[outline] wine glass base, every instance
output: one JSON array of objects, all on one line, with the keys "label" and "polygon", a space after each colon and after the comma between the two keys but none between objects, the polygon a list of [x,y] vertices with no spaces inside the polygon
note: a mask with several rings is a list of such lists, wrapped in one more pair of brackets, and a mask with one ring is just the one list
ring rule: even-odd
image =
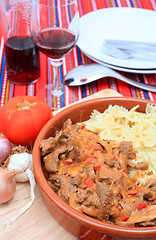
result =
[{"label": "wine glass base", "polygon": [[63,87],[61,86],[56,88],[56,87],[55,85],[54,87],[52,83],[52,89],[51,91],[52,95],[57,96],[61,96],[64,92]]}]

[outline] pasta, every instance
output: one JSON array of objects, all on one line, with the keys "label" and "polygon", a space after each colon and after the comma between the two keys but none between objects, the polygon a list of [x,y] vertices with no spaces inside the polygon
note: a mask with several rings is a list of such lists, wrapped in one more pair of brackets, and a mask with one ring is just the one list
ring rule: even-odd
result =
[{"label": "pasta", "polygon": [[136,159],[133,160],[135,163],[145,161],[149,163],[149,167],[148,170],[135,170],[131,171],[129,175],[134,180],[141,185],[147,181],[152,178],[156,178],[156,107],[149,104],[147,104],[146,108],[145,113],[141,113],[137,111],[139,106],[136,106],[129,110],[121,106],[116,105],[114,106],[110,105],[102,114],[96,110],[93,111],[89,120],[85,121],[86,127],[89,130],[99,135],[101,139],[108,140],[112,142],[128,141],[132,141],[134,149],[136,150]]}]

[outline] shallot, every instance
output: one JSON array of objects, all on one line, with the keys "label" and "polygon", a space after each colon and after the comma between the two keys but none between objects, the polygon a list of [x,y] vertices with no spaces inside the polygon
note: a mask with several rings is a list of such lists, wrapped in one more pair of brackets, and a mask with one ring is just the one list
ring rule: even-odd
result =
[{"label": "shallot", "polygon": [[0,164],[4,162],[7,158],[11,152],[12,147],[10,141],[6,138],[4,136],[0,135]]},{"label": "shallot", "polygon": [[4,170],[6,169],[0,168],[0,203],[4,203],[8,201],[12,198],[15,193],[16,189],[16,183],[14,177],[17,173],[15,170],[9,171]]},{"label": "shallot", "polygon": [[28,210],[34,201],[35,197],[34,190],[36,184],[33,172],[32,163],[32,154],[26,153],[22,153],[18,154],[13,154],[10,158],[8,166],[8,170],[11,171],[15,170],[21,173],[15,176],[15,180],[19,182],[24,182],[28,181],[30,182],[31,194],[30,192],[31,199],[19,212],[16,216],[13,217],[5,223],[2,225],[6,228],[8,227],[16,221],[24,212]]}]

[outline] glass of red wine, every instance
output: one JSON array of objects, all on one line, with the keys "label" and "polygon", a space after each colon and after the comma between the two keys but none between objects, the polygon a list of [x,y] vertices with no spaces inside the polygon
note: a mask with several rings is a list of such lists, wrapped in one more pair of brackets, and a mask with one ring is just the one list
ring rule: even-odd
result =
[{"label": "glass of red wine", "polygon": [[64,88],[59,77],[59,68],[62,64],[63,59],[65,55],[69,53],[75,46],[78,39],[79,33],[79,14],[76,0],[34,0],[33,3],[32,12],[31,31],[33,39],[37,48],[49,58],[51,63],[54,68],[54,76],[52,86],[52,95],[56,96],[60,96],[64,92]]}]

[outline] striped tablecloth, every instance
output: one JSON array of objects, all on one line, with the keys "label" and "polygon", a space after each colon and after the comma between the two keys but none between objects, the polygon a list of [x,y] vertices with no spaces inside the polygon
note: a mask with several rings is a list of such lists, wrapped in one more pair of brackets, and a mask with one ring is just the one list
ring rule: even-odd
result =
[{"label": "striped tablecloth", "polygon": [[[15,96],[24,95],[34,95],[39,97],[47,101],[49,105],[53,108],[61,108],[92,94],[101,90],[108,88],[115,90],[120,93],[124,96],[131,97],[136,97],[144,99],[156,100],[156,93],[148,92],[129,85],[117,79],[109,77],[104,78],[92,83],[79,87],[72,87],[64,86],[65,92],[61,97],[55,97],[51,95],[51,84],[53,80],[53,71],[49,61],[43,54],[40,55],[41,67],[41,75],[40,80],[36,83],[27,86],[17,85],[9,82],[7,78],[7,74],[5,64],[4,43],[3,39],[0,33],[0,106],[3,106],[5,102]],[[156,11],[156,0],[77,0],[78,3],[80,16],[82,16],[87,13],[98,9],[114,7],[128,7],[149,9],[155,11]],[[69,71],[73,68],[79,65],[84,64],[90,63],[93,61],[84,55],[78,47],[76,47],[64,58],[63,64],[60,68],[60,78],[63,83],[63,76]],[[156,83],[156,74],[142,74],[126,73],[125,71],[124,75],[137,81],[148,83]]]}]

